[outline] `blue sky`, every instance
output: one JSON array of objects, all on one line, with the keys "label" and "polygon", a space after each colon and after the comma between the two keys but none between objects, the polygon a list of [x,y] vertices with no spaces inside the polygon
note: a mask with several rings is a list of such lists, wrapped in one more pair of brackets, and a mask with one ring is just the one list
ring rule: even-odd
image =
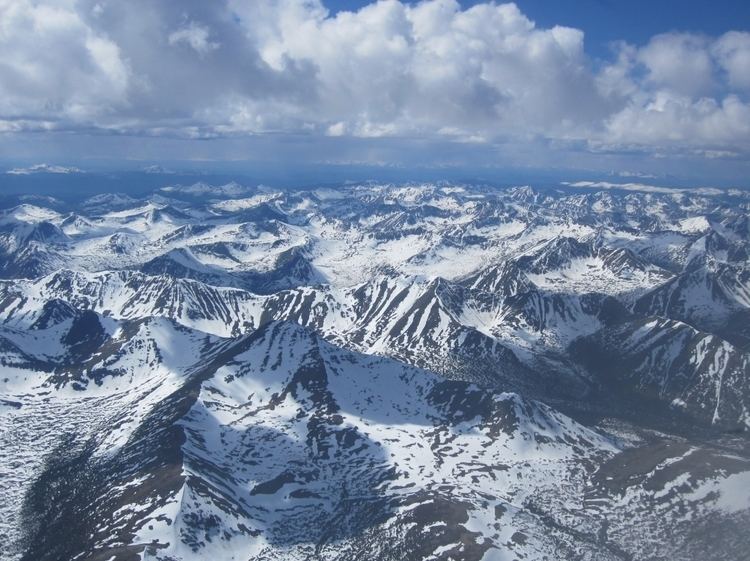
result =
[{"label": "blue sky", "polygon": [[11,168],[44,162],[87,169],[130,168],[166,161],[191,167],[354,167],[408,174],[421,170],[502,174],[503,170],[549,170],[741,183],[750,173],[750,2],[711,1],[521,0],[515,4],[429,0],[420,3],[317,0],[227,0],[223,2],[148,0],[7,0],[0,4],[0,18],[9,25],[0,38],[0,167]]}]

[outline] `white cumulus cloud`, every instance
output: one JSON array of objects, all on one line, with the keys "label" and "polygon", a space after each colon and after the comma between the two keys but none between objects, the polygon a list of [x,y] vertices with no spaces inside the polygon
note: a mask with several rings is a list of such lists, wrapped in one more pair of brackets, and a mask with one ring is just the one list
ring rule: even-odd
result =
[{"label": "white cumulus cloud", "polygon": [[416,3],[382,0],[353,11],[331,14],[321,0],[238,0],[173,2],[146,0],[0,0],[0,134],[18,134],[26,130],[115,132],[136,135],[209,138],[272,134],[336,137],[434,139],[487,144],[536,142],[610,149],[687,151],[692,154],[746,153],[750,148],[750,34],[741,30],[714,37],[674,32],[658,35],[643,45],[618,44],[610,61],[594,61],[587,55],[584,31],[563,26],[539,27],[513,3],[484,2],[465,9],[455,0],[427,0]]},{"label": "white cumulus cloud", "polygon": [[188,24],[173,32],[169,35],[168,40],[171,45],[175,45],[183,43],[189,46],[199,54],[204,55],[218,48],[220,43],[210,40],[210,32],[207,28],[193,22],[188,23]]}]

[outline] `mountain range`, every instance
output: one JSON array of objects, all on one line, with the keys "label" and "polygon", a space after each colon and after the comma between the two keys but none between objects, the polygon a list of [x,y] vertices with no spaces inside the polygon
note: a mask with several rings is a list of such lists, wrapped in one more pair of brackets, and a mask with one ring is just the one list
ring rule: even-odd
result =
[{"label": "mountain range", "polygon": [[750,549],[750,440],[750,192],[737,190],[621,191],[569,186],[504,188],[455,184],[364,184],[277,190],[261,186],[171,185],[143,197],[105,193],[79,202],[47,197],[4,196],[0,204],[0,558],[7,561],[378,560],[743,560]]}]

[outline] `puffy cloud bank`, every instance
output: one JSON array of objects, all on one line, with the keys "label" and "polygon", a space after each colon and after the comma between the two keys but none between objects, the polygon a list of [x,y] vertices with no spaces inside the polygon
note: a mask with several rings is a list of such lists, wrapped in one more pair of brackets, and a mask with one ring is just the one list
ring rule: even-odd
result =
[{"label": "puffy cloud bank", "polygon": [[383,0],[353,12],[330,13],[321,0],[188,0],[181,2],[145,0],[0,0],[0,133],[43,130],[203,138],[270,133],[330,136],[433,138],[480,143],[546,141],[597,151],[635,150],[684,152],[712,157],[745,155],[750,148],[750,32],[735,31],[716,37],[671,33],[655,36],[645,45],[615,44],[610,61],[593,60],[586,54],[583,31],[566,27],[539,28],[513,4],[481,3],[465,10],[454,0],[428,0],[414,4]]}]

